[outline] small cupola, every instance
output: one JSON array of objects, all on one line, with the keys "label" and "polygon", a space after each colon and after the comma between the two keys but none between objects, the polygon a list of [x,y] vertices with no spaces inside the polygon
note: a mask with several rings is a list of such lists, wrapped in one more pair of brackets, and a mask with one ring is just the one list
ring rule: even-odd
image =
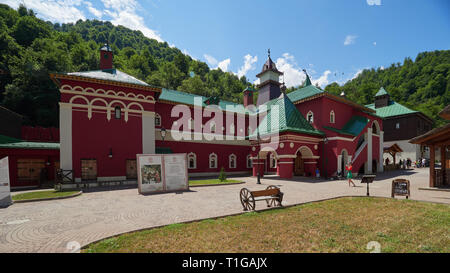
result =
[{"label": "small cupola", "polygon": [[112,73],[113,71],[113,55],[112,50],[109,45],[110,44],[106,44],[100,48],[100,68],[103,72],[107,72]]},{"label": "small cupola", "polygon": [[254,94],[255,90],[250,86],[248,86],[248,87],[244,89],[243,94],[243,101],[244,107],[255,104],[254,103]]},{"label": "small cupola", "polygon": [[279,97],[281,93],[280,85],[281,85],[279,78],[283,73],[278,70],[275,64],[272,60],[270,54],[270,48],[268,51],[268,58],[263,67],[261,72],[255,76],[260,79],[258,94],[258,98],[257,105],[261,105],[271,100]]},{"label": "small cupola", "polygon": [[390,96],[387,92],[382,86],[379,91],[376,93],[375,98],[375,108],[379,108],[389,106]]}]

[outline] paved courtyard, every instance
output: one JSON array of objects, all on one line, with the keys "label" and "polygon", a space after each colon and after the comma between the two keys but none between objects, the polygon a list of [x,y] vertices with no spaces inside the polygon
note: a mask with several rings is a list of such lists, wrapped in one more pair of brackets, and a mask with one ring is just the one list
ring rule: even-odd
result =
[{"label": "paved courtyard", "polygon": [[[366,196],[366,186],[355,180],[357,187],[348,187],[347,181],[325,181],[303,178],[295,178],[293,182],[280,180],[275,177],[266,177],[262,179],[262,185],[256,185],[256,178],[242,177],[247,184],[191,188],[190,192],[164,194],[143,196],[138,194],[136,188],[107,191],[88,192],[78,197],[54,201],[47,201],[15,204],[5,209],[0,209],[0,252],[70,252],[67,246],[69,242],[77,242],[83,246],[91,242],[110,236],[139,229],[211,217],[215,217],[243,212],[239,199],[239,191],[243,186],[252,190],[263,189],[269,185],[279,185],[285,194],[283,204],[288,205],[343,196]],[[394,177],[410,179],[411,183],[411,199],[418,200],[445,203],[450,204],[450,192],[438,191],[419,190],[418,187],[428,187],[428,169],[416,169],[409,171],[399,171],[380,174],[374,183],[370,185],[371,196],[390,197],[391,187],[391,182]],[[265,209],[265,203],[257,202],[256,209]]]}]

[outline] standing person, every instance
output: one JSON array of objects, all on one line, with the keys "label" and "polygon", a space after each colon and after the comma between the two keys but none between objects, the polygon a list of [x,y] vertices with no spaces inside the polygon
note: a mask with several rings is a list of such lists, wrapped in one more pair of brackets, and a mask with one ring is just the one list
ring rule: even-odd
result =
[{"label": "standing person", "polygon": [[426,159],[424,158],[422,158],[422,167],[426,167]]},{"label": "standing person", "polygon": [[353,188],[354,187],[356,186],[352,180],[352,165],[349,163],[348,163],[345,168],[347,171],[348,172],[347,175],[349,186],[350,188],[350,183],[353,184]]}]

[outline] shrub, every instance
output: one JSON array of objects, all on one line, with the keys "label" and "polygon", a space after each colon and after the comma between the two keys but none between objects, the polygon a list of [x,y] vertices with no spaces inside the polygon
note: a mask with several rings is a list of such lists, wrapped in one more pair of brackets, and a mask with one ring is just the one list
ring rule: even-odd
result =
[{"label": "shrub", "polygon": [[220,171],[220,173],[218,179],[222,182],[226,181],[226,174],[223,166]]}]

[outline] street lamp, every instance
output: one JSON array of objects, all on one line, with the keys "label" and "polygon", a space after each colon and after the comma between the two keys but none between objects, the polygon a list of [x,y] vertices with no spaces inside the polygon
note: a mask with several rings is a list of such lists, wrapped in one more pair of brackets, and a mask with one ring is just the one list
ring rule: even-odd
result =
[{"label": "street lamp", "polygon": [[259,156],[261,148],[260,145],[260,140],[259,129],[257,129],[257,138],[259,150],[258,151],[257,157],[258,161],[257,166],[257,184],[261,184],[260,179],[260,156]]},{"label": "street lamp", "polygon": [[323,140],[322,157],[322,170],[324,173],[324,178],[327,179],[327,171],[325,170],[327,163],[327,159],[325,157],[325,146],[328,142],[328,140],[326,136],[325,136]]}]

